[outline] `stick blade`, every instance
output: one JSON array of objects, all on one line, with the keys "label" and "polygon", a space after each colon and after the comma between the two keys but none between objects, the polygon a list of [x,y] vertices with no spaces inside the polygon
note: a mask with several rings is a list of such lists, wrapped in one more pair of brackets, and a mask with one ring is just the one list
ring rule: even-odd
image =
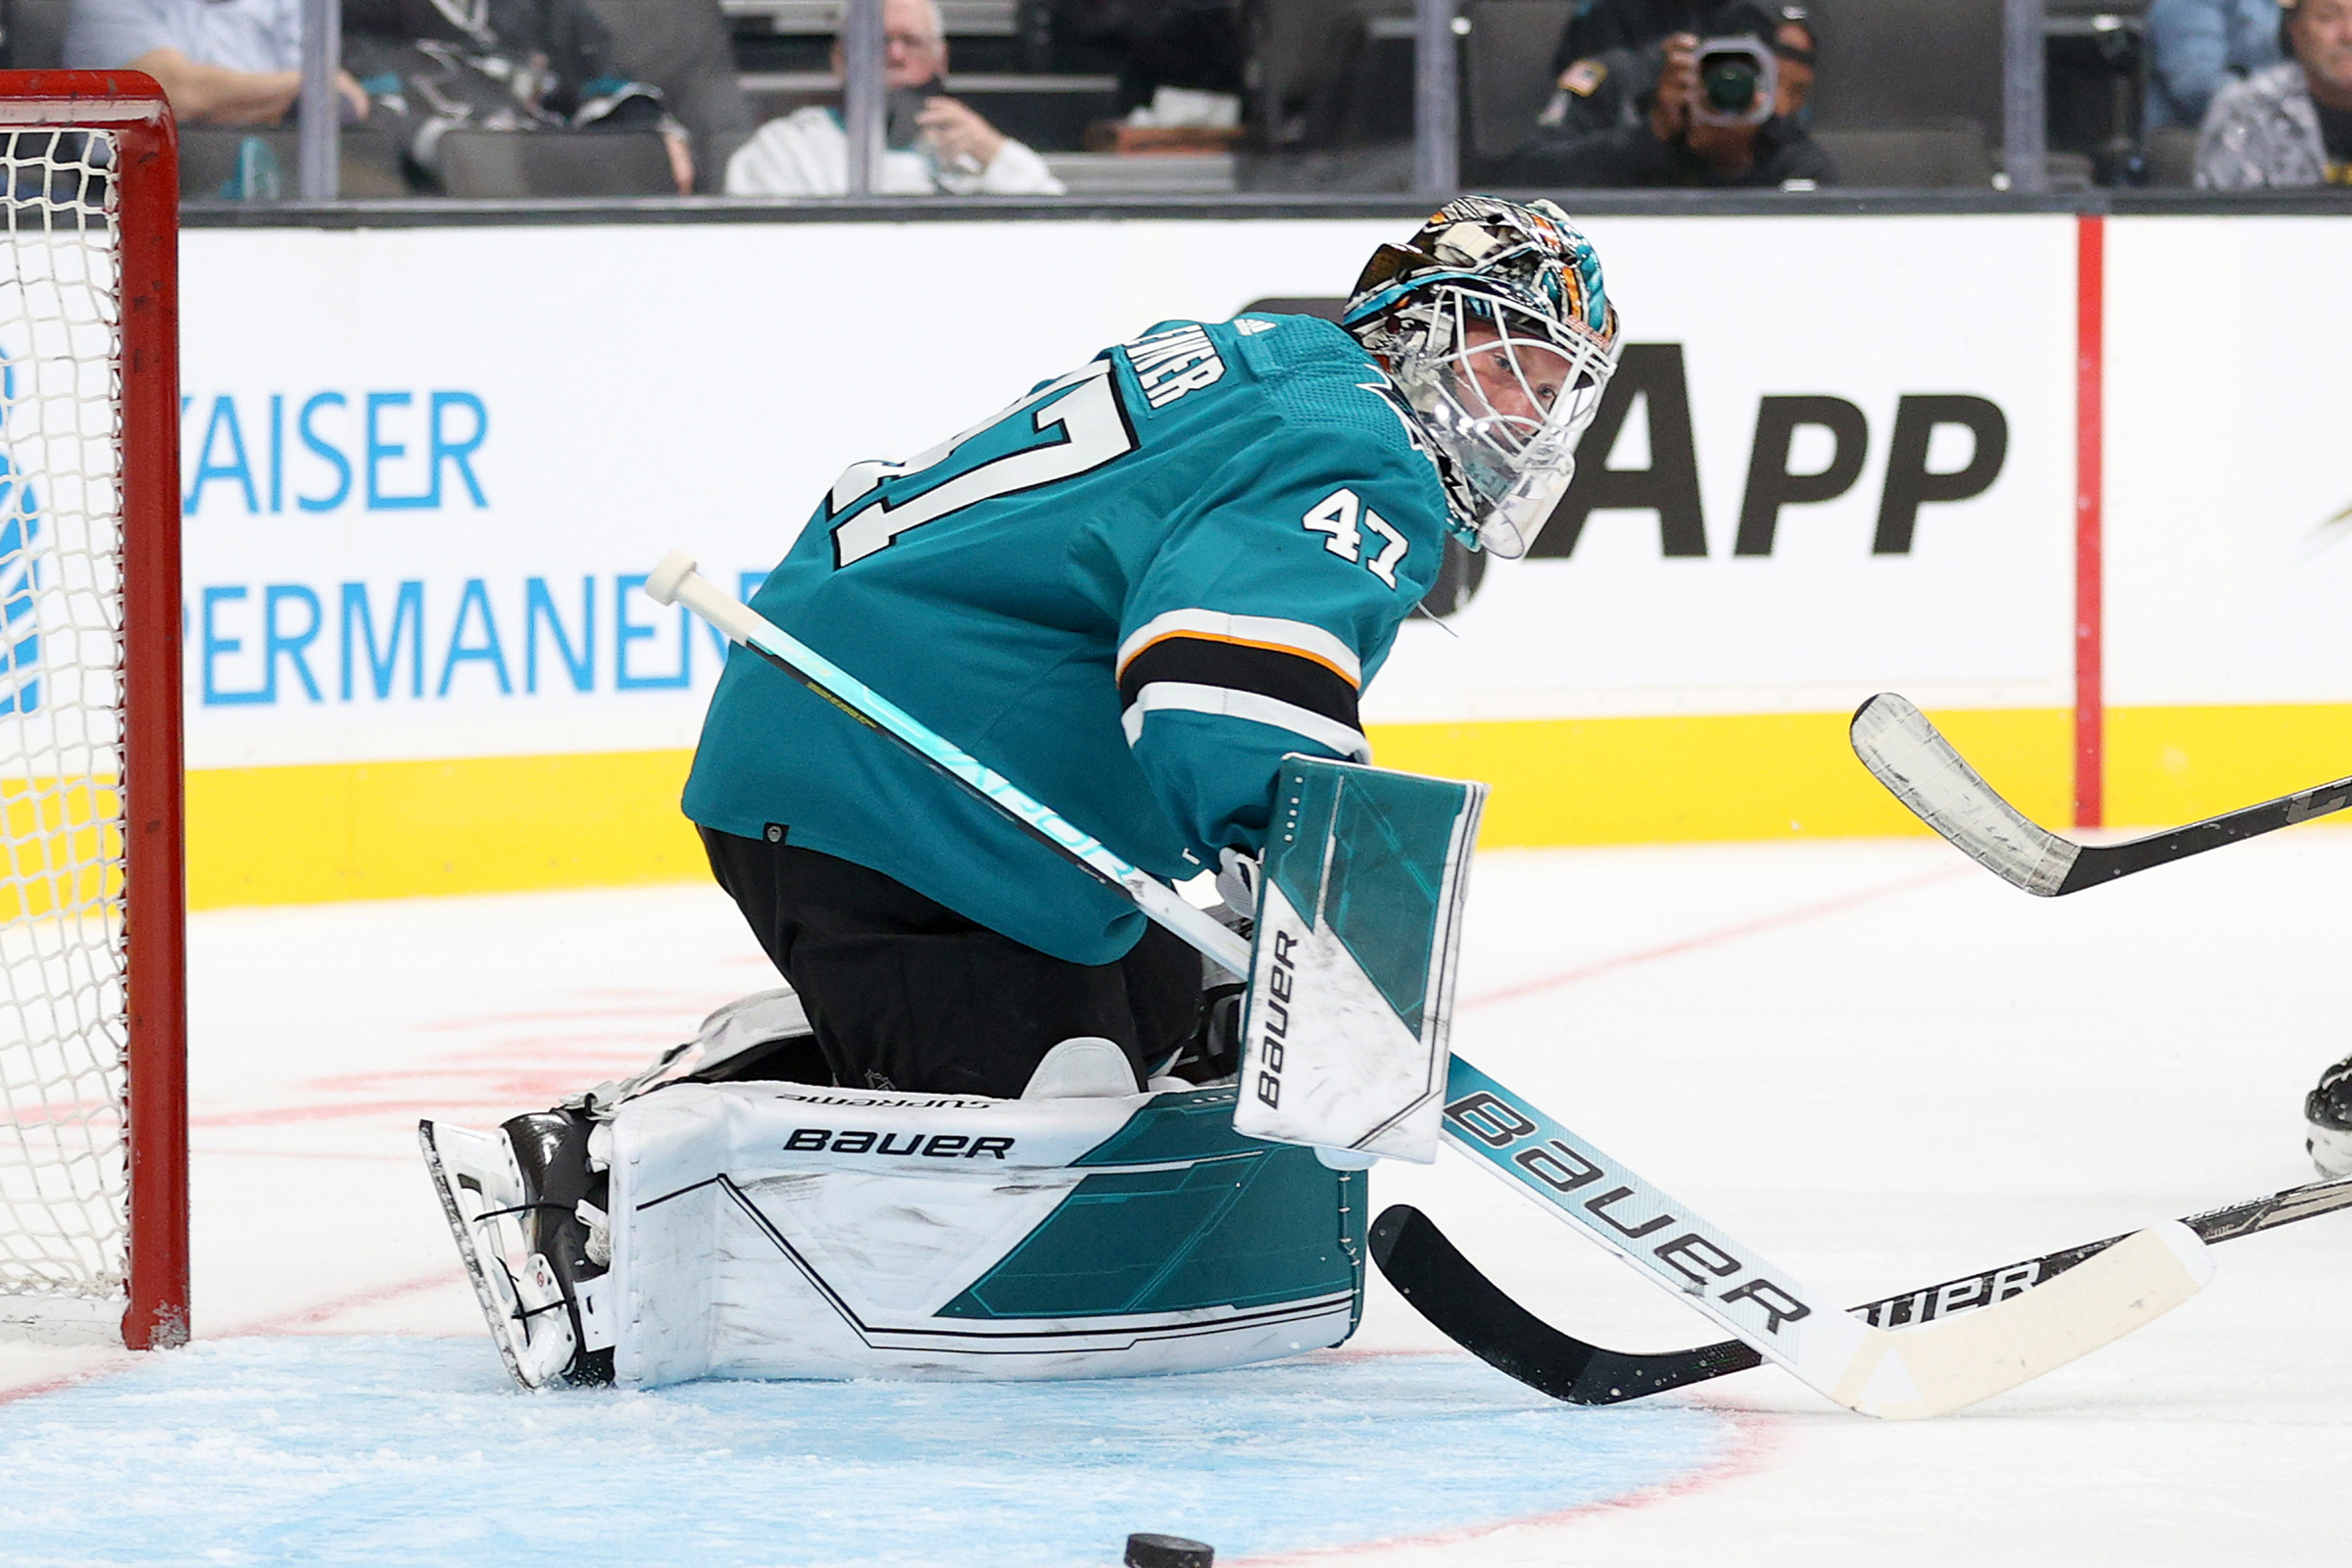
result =
[{"label": "stick blade", "polygon": [[1513,1300],[1478,1271],[1419,1210],[1398,1203],[1383,1211],[1370,1229],[1369,1242],[1374,1260],[1398,1293],[1438,1329],[1498,1370],[1553,1397],[1579,1403],[1577,1382],[1590,1361],[1592,1348],[1559,1334]]},{"label": "stick blade", "polygon": [[1393,1287],[1434,1326],[1494,1368],[1554,1398],[1587,1406],[1617,1403],[1762,1365],[1765,1357],[1741,1342],[1729,1341],[1692,1350],[1644,1355],[1619,1353],[1565,1335],[1534,1315],[1492,1282],[1456,1249],[1432,1220],[1409,1204],[1395,1204],[1381,1212],[1368,1237],[1374,1259]]},{"label": "stick blade", "polygon": [[2002,799],[1908,700],[1888,692],[1874,697],[1857,709],[1848,731],[1853,749],[1864,764],[1902,804],[1953,845],[2013,885],[2042,898],[2057,895],[2081,851],[2080,847],[2035,825]]},{"label": "stick blade", "polygon": [[1885,1361],[1865,1370],[1850,1407],[1886,1419],[1919,1419],[1954,1411],[2040,1376],[2150,1323],[2197,1293],[2212,1278],[2213,1264],[2198,1235],[2179,1221],[2166,1221],[2123,1240],[2050,1281],[1995,1305],[1909,1330],[1885,1331]]}]

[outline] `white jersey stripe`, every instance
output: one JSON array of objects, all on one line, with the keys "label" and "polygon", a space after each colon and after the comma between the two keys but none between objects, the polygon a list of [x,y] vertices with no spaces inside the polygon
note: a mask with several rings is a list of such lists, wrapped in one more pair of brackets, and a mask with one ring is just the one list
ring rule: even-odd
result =
[{"label": "white jersey stripe", "polygon": [[1182,710],[1235,717],[1289,730],[1360,763],[1371,762],[1369,740],[1358,730],[1308,710],[1253,692],[1192,683],[1156,682],[1144,686],[1124,711],[1123,728],[1131,748],[1139,741],[1148,713],[1156,710]]},{"label": "white jersey stripe", "polygon": [[1277,649],[1304,657],[1330,667],[1352,685],[1361,686],[1360,662],[1353,650],[1334,634],[1314,624],[1282,618],[1246,615],[1200,609],[1183,609],[1158,614],[1124,641],[1117,655],[1116,671],[1123,672],[1131,661],[1148,647],[1172,636],[1196,635],[1217,640]]}]

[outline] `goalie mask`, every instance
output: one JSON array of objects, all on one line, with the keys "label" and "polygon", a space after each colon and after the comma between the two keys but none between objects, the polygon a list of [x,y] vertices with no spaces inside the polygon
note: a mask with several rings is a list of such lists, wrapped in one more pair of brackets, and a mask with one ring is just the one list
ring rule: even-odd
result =
[{"label": "goalie mask", "polygon": [[1506,560],[1524,556],[1571,481],[1575,444],[1592,420],[1619,357],[1620,331],[1594,250],[1557,206],[1542,200],[1526,205],[1470,195],[1445,205],[1406,244],[1381,246],[1358,279],[1341,321],[1374,355],[1413,412],[1432,450],[1448,499],[1449,522],[1458,535]]}]

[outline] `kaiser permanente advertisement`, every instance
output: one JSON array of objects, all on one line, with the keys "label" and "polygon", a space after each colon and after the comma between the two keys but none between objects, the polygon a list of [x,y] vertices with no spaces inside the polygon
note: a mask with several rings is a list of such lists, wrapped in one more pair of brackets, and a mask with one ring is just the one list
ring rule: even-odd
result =
[{"label": "kaiser permanente advertisement", "polygon": [[[1397,221],[1111,221],[191,231],[183,239],[185,608],[193,899],[209,905],[691,877],[700,855],[674,802],[722,651],[710,630],[642,597],[643,574],[673,545],[747,591],[790,544],[821,493],[853,460],[908,456],[1156,320],[1227,318],[1260,301],[1335,301]],[[1365,706],[1383,764],[1493,781],[1490,844],[1900,831],[1908,822],[1843,751],[1842,715],[1882,688],[1910,694],[2031,813],[2065,819],[2075,668],[2076,220],[2036,217],[1596,220],[1590,225],[1629,330],[1624,367],[1580,455],[1580,480],[1532,560],[1473,571],[1444,617],[1411,621]],[[2352,701],[2352,649],[2338,621],[2301,641],[2275,624],[2202,650],[2197,689],[2131,688],[2142,702]],[[2149,591],[2224,603],[2274,565],[2232,557],[2230,518],[2203,514],[2166,526],[2222,541],[2193,584],[2159,570]],[[2125,449],[2152,514],[2182,485],[2141,472],[2184,464],[2158,441]],[[2149,368],[2147,395],[2112,380],[2109,415],[2154,400],[2178,422],[2185,379]],[[2248,437],[2190,466],[2279,455]],[[2233,681],[2285,668],[2280,690]]]}]

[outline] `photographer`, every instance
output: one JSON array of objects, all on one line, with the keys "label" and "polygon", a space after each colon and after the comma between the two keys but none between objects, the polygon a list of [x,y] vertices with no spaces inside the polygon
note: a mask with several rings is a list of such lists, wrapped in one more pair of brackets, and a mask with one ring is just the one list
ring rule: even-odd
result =
[{"label": "photographer", "polygon": [[1540,131],[1506,161],[1495,176],[1502,182],[1537,187],[1776,187],[1794,180],[1833,184],[1836,172],[1826,154],[1804,132],[1801,114],[1811,86],[1815,37],[1807,23],[1792,19],[1775,23],[1754,6],[1741,4],[1717,12],[1710,20],[1717,32],[1705,40],[1688,32],[1670,35],[1653,57],[1654,80],[1639,79],[1647,73],[1621,69],[1617,122],[1592,130],[1592,110]]}]

